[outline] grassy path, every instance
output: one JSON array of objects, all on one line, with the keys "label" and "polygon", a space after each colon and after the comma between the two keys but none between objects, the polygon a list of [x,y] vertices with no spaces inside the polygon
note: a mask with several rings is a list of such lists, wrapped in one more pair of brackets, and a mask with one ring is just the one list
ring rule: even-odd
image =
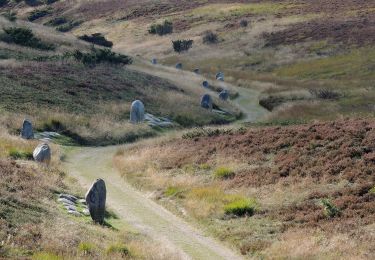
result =
[{"label": "grassy path", "polygon": [[166,246],[178,251],[177,259],[240,259],[240,257],[227,248],[212,239],[207,237],[200,232],[153,201],[129,185],[112,166],[112,159],[119,146],[110,146],[112,147],[90,148],[76,148],[68,152],[66,159],[63,164],[65,170],[78,179],[81,185],[86,188],[97,178],[103,178],[107,186],[107,198],[108,206],[112,208],[117,213],[119,217],[132,226],[158,240],[163,242]]}]

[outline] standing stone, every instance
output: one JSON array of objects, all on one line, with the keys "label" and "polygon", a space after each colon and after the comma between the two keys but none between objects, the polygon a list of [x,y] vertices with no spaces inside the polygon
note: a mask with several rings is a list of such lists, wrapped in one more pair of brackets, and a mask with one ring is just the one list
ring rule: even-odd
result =
[{"label": "standing stone", "polygon": [[211,110],[213,106],[212,101],[212,99],[210,95],[208,94],[206,94],[202,96],[201,101],[201,107],[208,109],[210,109]]},{"label": "standing stone", "polygon": [[208,81],[204,81],[203,80],[202,85],[204,88],[209,88],[209,84]]},{"label": "standing stone", "polygon": [[156,65],[157,63],[157,59],[153,58],[151,61],[152,64]]},{"label": "standing stone", "polygon": [[33,131],[32,124],[29,120],[25,119],[23,122],[23,125],[21,131],[21,137],[25,139],[33,139],[34,137]]},{"label": "standing stone", "polygon": [[49,164],[51,159],[51,150],[48,144],[47,143],[43,143],[43,144],[38,145],[33,152],[33,157],[35,161],[42,163]]},{"label": "standing stone", "polygon": [[175,66],[176,69],[182,69],[182,63],[177,63]]},{"label": "standing stone", "polygon": [[130,117],[130,121],[133,123],[139,123],[143,121],[145,117],[144,115],[145,111],[145,109],[143,103],[139,100],[135,100],[131,105]]},{"label": "standing stone", "polygon": [[193,73],[194,71],[194,73],[199,75],[200,74],[200,70],[201,69],[197,68],[195,69],[194,69]]},{"label": "standing stone", "polygon": [[106,186],[104,180],[100,179],[97,179],[92,185],[91,187],[86,194],[85,198],[87,203],[90,214],[93,221],[102,224],[104,223],[105,210],[106,198]]},{"label": "standing stone", "polygon": [[229,94],[227,90],[224,90],[220,92],[219,97],[220,99],[225,101],[228,100],[229,96]]}]

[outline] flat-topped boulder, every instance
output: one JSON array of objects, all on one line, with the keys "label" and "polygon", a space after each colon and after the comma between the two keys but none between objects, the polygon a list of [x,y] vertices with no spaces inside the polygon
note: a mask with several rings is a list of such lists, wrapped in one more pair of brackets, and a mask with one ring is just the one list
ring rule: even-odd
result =
[{"label": "flat-topped boulder", "polygon": [[222,72],[218,72],[215,77],[217,79],[221,78],[224,79],[224,73]]},{"label": "flat-topped boulder", "polygon": [[212,99],[210,95],[208,94],[206,94],[202,96],[201,101],[201,107],[211,110],[212,110],[213,105],[212,103]]},{"label": "flat-topped boulder", "polygon": [[219,98],[224,101],[228,100],[229,96],[229,94],[227,90],[224,90],[219,93]]},{"label": "flat-topped boulder", "polygon": [[90,215],[94,222],[102,224],[104,223],[105,212],[106,198],[106,186],[104,180],[100,179],[97,179],[92,185],[86,194],[85,198],[90,214]]},{"label": "flat-topped boulder", "polygon": [[39,144],[34,150],[33,153],[33,157],[35,161],[42,163],[49,164],[51,159],[51,150],[48,144],[46,143],[41,143],[43,144]]},{"label": "flat-topped boulder", "polygon": [[202,84],[203,87],[205,88],[209,88],[209,82],[207,81],[203,81]]},{"label": "flat-topped boulder", "polygon": [[31,121],[30,121],[26,119],[23,122],[22,128],[21,131],[21,137],[24,139],[33,139],[34,137],[33,129]]},{"label": "flat-topped boulder", "polygon": [[130,118],[130,122],[135,123],[141,123],[143,120],[144,122],[145,115],[145,111],[144,104],[139,100],[135,100],[131,105]]}]

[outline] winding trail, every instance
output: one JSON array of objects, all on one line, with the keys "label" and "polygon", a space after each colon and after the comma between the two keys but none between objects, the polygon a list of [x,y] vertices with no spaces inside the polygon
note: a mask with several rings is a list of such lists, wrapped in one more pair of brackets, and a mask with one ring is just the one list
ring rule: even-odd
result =
[{"label": "winding trail", "polygon": [[129,185],[112,166],[112,159],[116,152],[120,146],[108,146],[110,147],[92,148],[76,148],[69,152],[63,165],[64,169],[79,180],[80,184],[85,188],[89,188],[92,182],[99,177],[105,180],[107,188],[107,204],[117,213],[120,218],[132,226],[150,236],[158,241],[163,241],[163,244],[174,250],[178,249],[179,253],[178,259],[200,259],[204,260],[215,259],[229,259],[233,260],[241,258],[232,251],[216,241],[202,234],[201,232],[168,211]]},{"label": "winding trail", "polygon": [[[88,188],[95,179],[100,178],[105,180],[107,188],[107,203],[117,214],[122,220],[144,233],[159,241],[163,241],[164,246],[178,252],[176,259],[200,259],[204,260],[215,259],[228,259],[233,260],[242,258],[233,251],[213,239],[206,236],[201,232],[173,214],[129,185],[112,166],[113,157],[118,149],[126,147],[126,145],[91,148],[82,147],[69,150],[63,163],[63,168],[78,180],[83,187]],[[166,79],[177,85],[202,93],[209,91],[200,87],[204,77],[185,71],[176,71],[176,69],[159,65],[155,66],[150,66],[146,64],[131,65],[132,69],[143,72]],[[264,116],[268,112],[257,104],[259,93],[253,89],[238,88],[227,83],[221,83],[224,87],[238,91],[240,96],[231,102],[239,108],[244,114],[243,122],[252,122]]]}]

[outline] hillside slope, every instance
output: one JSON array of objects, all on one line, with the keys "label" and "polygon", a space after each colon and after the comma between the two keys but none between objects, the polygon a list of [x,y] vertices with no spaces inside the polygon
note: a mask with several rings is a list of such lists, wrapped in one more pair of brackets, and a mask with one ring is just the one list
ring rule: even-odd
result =
[{"label": "hillside slope", "polygon": [[[154,198],[163,205],[190,220],[197,221],[210,232],[225,241],[236,246],[244,255],[271,258],[295,257],[300,258],[372,258],[375,244],[374,230],[375,176],[375,135],[374,120],[358,119],[284,127],[258,127],[246,129],[204,129],[185,133],[182,138],[162,139],[158,141],[147,141],[119,151],[114,162],[127,180],[140,189],[154,192]],[[238,209],[238,213],[249,209],[247,216],[232,216],[227,214],[229,205]]]}]

